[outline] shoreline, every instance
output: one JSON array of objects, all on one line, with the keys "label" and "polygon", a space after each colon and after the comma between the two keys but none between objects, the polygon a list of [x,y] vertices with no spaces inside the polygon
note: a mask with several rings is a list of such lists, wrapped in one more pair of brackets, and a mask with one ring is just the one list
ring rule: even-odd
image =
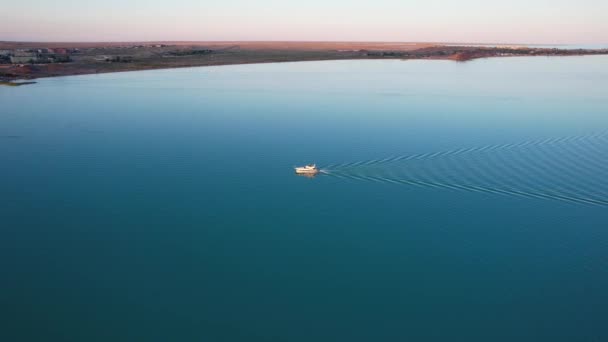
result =
[{"label": "shoreline", "polygon": [[34,81],[24,81],[16,80],[20,82],[8,81],[6,81],[0,80],[0,86],[6,86],[15,87],[32,84],[38,83]]},{"label": "shoreline", "polygon": [[[465,62],[477,59],[507,57],[608,55],[608,49],[574,49],[511,47],[497,47],[434,45],[423,43],[361,43],[261,42],[249,43],[230,42],[226,43],[208,43],[197,45],[167,45],[163,44],[141,45],[127,45],[103,43],[93,44],[85,48],[78,48],[67,44],[62,48],[53,47],[60,43],[54,43],[38,49],[15,49],[15,54],[31,53],[33,57],[18,57],[33,60],[46,56],[44,61],[60,60],[63,62],[39,63],[13,63],[19,59],[11,57],[12,64],[4,63],[0,65],[0,85],[16,86],[15,81],[30,81],[34,79],[54,77],[98,74],[120,72],[214,66],[316,61],[353,60],[448,60],[458,62]],[[5,42],[4,47],[23,47],[25,43],[14,43],[10,45]],[[61,51],[61,59],[47,51]]]}]

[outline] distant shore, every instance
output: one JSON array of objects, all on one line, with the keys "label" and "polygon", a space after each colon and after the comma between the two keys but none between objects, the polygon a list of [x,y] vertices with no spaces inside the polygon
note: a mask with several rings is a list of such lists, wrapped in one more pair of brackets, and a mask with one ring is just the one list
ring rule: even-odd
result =
[{"label": "distant shore", "polygon": [[513,46],[447,45],[428,43],[360,42],[156,42],[126,43],[111,42],[105,43],[47,43],[25,42],[0,42],[0,81],[7,85],[16,85],[8,82],[49,77],[157,69],[261,63],[336,60],[369,59],[430,59],[450,60],[462,62],[480,58],[523,56],[571,56],[608,54],[608,49],[566,49]]}]

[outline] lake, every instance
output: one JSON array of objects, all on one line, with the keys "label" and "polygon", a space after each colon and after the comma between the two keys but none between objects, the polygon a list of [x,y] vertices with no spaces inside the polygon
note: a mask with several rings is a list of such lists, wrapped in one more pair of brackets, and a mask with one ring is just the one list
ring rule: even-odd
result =
[{"label": "lake", "polygon": [[[81,341],[608,341],[608,56],[493,58],[461,63],[446,61],[338,61],[245,65],[134,72],[41,79],[34,85],[0,88],[0,188],[2,194],[0,240],[2,340]],[[294,175],[293,166],[315,162],[324,172],[313,179]]]}]

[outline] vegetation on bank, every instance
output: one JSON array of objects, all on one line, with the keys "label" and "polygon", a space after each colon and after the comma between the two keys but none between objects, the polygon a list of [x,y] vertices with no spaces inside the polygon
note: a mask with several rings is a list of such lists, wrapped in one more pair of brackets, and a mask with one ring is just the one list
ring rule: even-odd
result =
[{"label": "vegetation on bank", "polygon": [[167,53],[167,55],[174,56],[186,56],[203,55],[207,55],[213,53],[213,50],[207,49],[196,49],[192,50],[183,50],[171,51]]}]

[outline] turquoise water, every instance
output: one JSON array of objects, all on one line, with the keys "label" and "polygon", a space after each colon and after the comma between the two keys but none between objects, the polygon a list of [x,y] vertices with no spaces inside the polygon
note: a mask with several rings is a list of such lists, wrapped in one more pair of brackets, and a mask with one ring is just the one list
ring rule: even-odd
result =
[{"label": "turquoise water", "polygon": [[[441,61],[344,61],[232,66],[152,71],[44,79],[34,85],[0,88],[0,188],[2,192],[0,243],[2,340],[71,341],[597,341],[608,340],[608,229],[608,56],[487,59],[464,63]],[[315,161],[326,172],[312,179],[295,176],[291,167]]]}]

